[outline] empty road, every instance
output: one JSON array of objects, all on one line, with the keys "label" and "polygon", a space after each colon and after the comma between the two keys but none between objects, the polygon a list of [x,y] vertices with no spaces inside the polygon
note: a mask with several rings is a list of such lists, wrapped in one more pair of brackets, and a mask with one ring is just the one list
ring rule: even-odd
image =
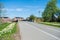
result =
[{"label": "empty road", "polygon": [[21,40],[60,40],[60,28],[56,28],[54,27],[41,24],[33,23],[34,22],[29,22],[25,21],[27,22],[21,21],[19,23],[20,30]]}]

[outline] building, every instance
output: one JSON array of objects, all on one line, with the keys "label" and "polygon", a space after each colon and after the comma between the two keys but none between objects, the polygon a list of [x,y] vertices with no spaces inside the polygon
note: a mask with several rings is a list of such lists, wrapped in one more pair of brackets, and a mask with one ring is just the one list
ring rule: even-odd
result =
[{"label": "building", "polygon": [[8,17],[2,17],[2,21],[3,23],[7,22],[11,22],[11,19]]},{"label": "building", "polygon": [[13,21],[18,21],[16,20],[20,21],[25,20],[21,17],[17,17],[13,18]]},{"label": "building", "polygon": [[44,21],[43,20],[43,19],[38,17],[37,18],[36,17],[34,21],[39,23]]}]

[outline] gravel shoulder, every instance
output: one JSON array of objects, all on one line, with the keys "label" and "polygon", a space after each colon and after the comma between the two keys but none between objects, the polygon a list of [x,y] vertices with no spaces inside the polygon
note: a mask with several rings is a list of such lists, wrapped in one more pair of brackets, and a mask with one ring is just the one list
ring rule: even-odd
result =
[{"label": "gravel shoulder", "polygon": [[16,29],[17,27],[17,32],[11,37],[15,39],[13,40],[21,40],[20,31],[18,24],[17,22]]}]

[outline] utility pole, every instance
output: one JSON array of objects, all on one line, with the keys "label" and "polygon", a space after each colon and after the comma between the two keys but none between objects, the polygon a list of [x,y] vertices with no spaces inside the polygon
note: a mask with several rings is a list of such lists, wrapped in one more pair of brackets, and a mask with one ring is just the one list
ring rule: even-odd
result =
[{"label": "utility pole", "polygon": [[40,11],[38,11],[39,14],[38,15],[40,18]]}]

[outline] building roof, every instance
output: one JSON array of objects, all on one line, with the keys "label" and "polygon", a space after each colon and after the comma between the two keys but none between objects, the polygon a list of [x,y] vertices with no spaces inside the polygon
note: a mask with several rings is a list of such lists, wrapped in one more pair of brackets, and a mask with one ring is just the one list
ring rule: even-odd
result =
[{"label": "building roof", "polygon": [[14,18],[19,18],[23,19],[23,17],[16,17]]}]

